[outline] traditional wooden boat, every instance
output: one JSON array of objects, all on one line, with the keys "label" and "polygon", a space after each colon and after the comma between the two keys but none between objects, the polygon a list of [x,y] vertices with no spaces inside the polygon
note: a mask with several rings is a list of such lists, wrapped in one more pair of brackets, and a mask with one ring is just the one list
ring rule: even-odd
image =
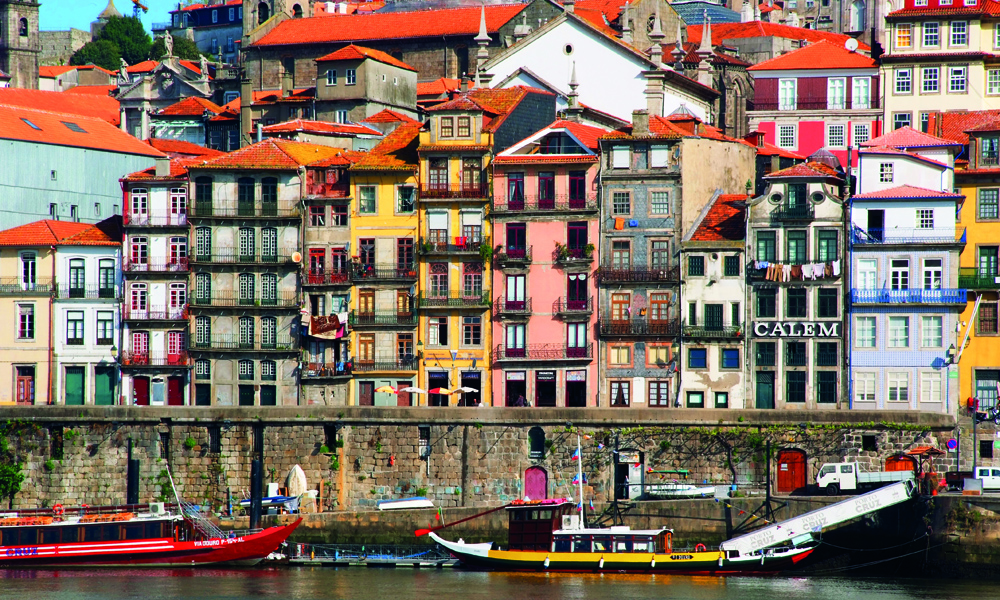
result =
[{"label": "traditional wooden boat", "polygon": [[468,567],[487,570],[513,571],[592,572],[623,573],[669,573],[711,575],[750,574],[773,574],[793,567],[813,551],[817,541],[811,533],[806,533],[783,545],[744,554],[707,549],[702,543],[691,549],[677,549],[672,546],[672,530],[666,528],[635,530],[628,527],[586,528],[580,525],[575,503],[565,500],[523,501],[507,506],[509,525],[508,548],[502,549],[493,543],[468,543],[445,540],[432,531],[426,533]]},{"label": "traditional wooden boat", "polygon": [[188,507],[155,503],[138,505],[64,508],[58,504],[54,508],[0,512],[0,568],[90,566],[104,567],[233,565],[246,566],[255,564],[276,550],[300,524],[300,519],[289,525],[258,530],[224,532]]}]

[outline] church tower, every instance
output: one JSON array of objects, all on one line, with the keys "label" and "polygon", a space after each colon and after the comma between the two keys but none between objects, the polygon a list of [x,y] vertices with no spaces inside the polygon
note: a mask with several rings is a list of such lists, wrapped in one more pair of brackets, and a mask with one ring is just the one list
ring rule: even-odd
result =
[{"label": "church tower", "polygon": [[11,76],[10,87],[38,89],[38,61],[40,52],[39,29],[38,19],[39,7],[37,0],[0,0],[0,70]]}]

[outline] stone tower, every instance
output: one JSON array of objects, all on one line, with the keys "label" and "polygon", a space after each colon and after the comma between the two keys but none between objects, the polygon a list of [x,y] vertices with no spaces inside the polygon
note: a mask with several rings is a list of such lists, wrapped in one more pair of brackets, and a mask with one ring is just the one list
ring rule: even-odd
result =
[{"label": "stone tower", "polygon": [[37,0],[0,0],[0,70],[11,76],[10,87],[38,89],[38,63],[40,51],[39,28],[38,22],[39,6]]},{"label": "stone tower", "polygon": [[312,2],[308,0],[243,0],[243,35],[248,36],[251,32],[276,14],[283,13],[286,18],[306,18],[312,16]]}]

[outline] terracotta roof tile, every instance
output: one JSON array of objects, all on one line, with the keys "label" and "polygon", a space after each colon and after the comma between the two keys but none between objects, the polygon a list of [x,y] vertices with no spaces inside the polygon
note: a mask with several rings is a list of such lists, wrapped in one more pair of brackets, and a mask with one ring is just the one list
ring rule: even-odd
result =
[{"label": "terracotta roof tile", "polygon": [[903,8],[889,13],[885,19],[909,18],[918,16],[923,17],[950,16],[958,16],[962,15],[971,16],[979,15],[990,16],[1000,16],[1000,3],[993,0],[983,0],[979,5],[970,7],[962,6],[946,8],[936,7],[917,7]]},{"label": "terracotta roof tile", "polygon": [[416,72],[417,69],[399,60],[384,52],[365,47],[352,44],[317,59],[316,62],[321,62],[347,60],[362,60],[366,58],[408,70]]},{"label": "terracotta roof tile", "polygon": [[[81,223],[68,221],[48,220],[42,220],[5,230],[0,231],[0,246],[9,247],[33,247],[59,245],[65,245],[67,240],[97,226],[93,224]],[[105,245],[106,240],[101,240],[101,233],[83,235],[75,245]]]},{"label": "terracotta roof tile", "polygon": [[91,85],[75,86],[67,90],[63,93],[72,94],[83,94],[101,96],[110,96],[113,91],[118,89],[117,84],[111,84],[107,85]]},{"label": "terracotta roof tile", "polygon": [[[805,40],[811,42],[826,40],[842,46],[850,36],[842,34],[811,29],[807,29],[775,23],[756,21],[741,23],[720,23],[711,25],[711,32],[713,41],[722,41],[728,39],[765,37],[774,37],[795,40]],[[691,25],[687,27],[688,42],[700,44],[704,25]],[[859,43],[859,50],[870,51],[870,47],[863,43]]]},{"label": "terracotta roof tile", "polygon": [[146,142],[154,148],[169,155],[178,155],[196,157],[214,157],[224,155],[224,152],[182,140],[175,140],[155,138],[149,138]]},{"label": "terracotta roof tile", "polygon": [[838,45],[826,40],[821,40],[804,47],[749,67],[748,71],[791,70],[850,69],[877,69],[877,63],[869,56],[855,52],[848,51],[843,45]]},{"label": "terracotta roof tile", "polygon": [[119,246],[122,241],[122,230],[121,217],[116,214],[106,219],[90,226],[76,234],[67,237],[62,240],[61,245],[74,246]]},{"label": "terracotta roof tile", "polygon": [[19,106],[27,108],[99,118],[114,125],[118,125],[120,121],[120,110],[119,103],[115,98],[86,95],[82,95],[7,87],[0,89],[0,105]]},{"label": "terracotta roof tile", "polygon": [[[206,1],[202,3],[195,3],[180,7],[178,10],[169,11],[172,13],[179,12],[183,12],[206,8],[210,6]],[[227,0],[223,3],[213,5],[217,8],[221,6],[241,6],[243,0]]]},{"label": "terracotta roof tile", "polygon": [[58,65],[54,66],[39,66],[39,77],[55,78],[67,72],[75,70],[97,70],[105,73],[109,75],[116,75],[115,73],[96,65]]},{"label": "terracotta roof tile", "polygon": [[876,146],[874,147],[866,147],[859,149],[859,154],[886,155],[902,155],[923,162],[944,168],[948,168],[947,164],[925,157],[913,152],[908,152],[895,147],[883,146]]},{"label": "terracotta roof tile", "polygon": [[452,91],[458,90],[461,86],[461,79],[440,78],[433,81],[427,82],[418,82],[416,90],[417,96],[441,96]]},{"label": "terracotta roof tile", "polygon": [[956,142],[919,131],[909,126],[905,126],[862,143],[861,147],[870,147],[883,146],[899,148],[917,148],[957,146]]},{"label": "terracotta roof tile", "polygon": [[971,130],[975,130],[982,126],[991,126],[995,123],[1000,124],[1000,110],[975,111],[935,112],[930,113],[928,124],[928,130],[941,137],[965,145],[969,143],[969,137],[966,132]]},{"label": "terracotta roof tile", "polygon": [[245,169],[294,170],[314,162],[339,155],[343,149],[326,146],[275,138],[269,138],[262,141],[210,160],[202,162],[197,168],[214,169]]},{"label": "terracotta roof tile", "polygon": [[335,156],[317,161],[310,164],[307,166],[321,168],[335,166],[348,166],[352,165],[368,155],[368,153],[364,152],[349,150],[343,150],[341,153]]},{"label": "terracotta roof tile", "polygon": [[575,5],[575,9],[581,8],[594,10],[598,11],[606,18],[608,22],[616,22],[621,15],[623,4],[620,0],[580,0]]},{"label": "terracotta roof tile", "polygon": [[121,181],[168,181],[183,180],[187,179],[189,166],[201,164],[204,159],[188,157],[189,158],[171,158],[170,163],[170,171],[168,175],[164,176],[157,176],[155,166],[139,171],[130,174],[122,178]]},{"label": "terracotta roof tile", "polygon": [[416,150],[419,140],[419,134],[422,127],[422,123],[406,123],[399,126],[389,134],[364,157],[355,163],[351,169],[358,170],[398,170],[417,171],[418,161]]},{"label": "terracotta roof tile", "polygon": [[964,195],[942,191],[938,191],[907,185],[903,185],[883,190],[854,195],[851,200],[886,199],[954,199],[964,198]]},{"label": "terracotta roof tile", "polygon": [[[328,43],[342,43],[371,40],[404,39],[450,36],[474,36],[478,34],[480,19],[480,6],[465,7],[408,12],[398,12],[328,16],[285,20],[250,47]],[[526,8],[525,4],[487,5],[485,9],[487,32],[495,35],[499,29]]]},{"label": "terracotta roof tile", "polygon": [[584,20],[594,28],[611,37],[617,37],[620,33],[609,25],[609,20],[606,15],[600,9],[583,6],[576,4],[574,10],[574,14]]},{"label": "terracotta roof tile", "polygon": [[[711,63],[716,65],[721,64],[748,67],[753,64],[730,55],[725,52],[714,49]],[[699,63],[701,59],[697,52],[701,45],[690,42],[688,42],[683,45],[684,50],[688,53],[683,58],[684,63],[692,64]],[[673,43],[660,45],[665,57],[671,56],[676,47]]]},{"label": "terracotta roof tile", "polygon": [[[146,60],[127,67],[126,71],[131,74],[142,74],[151,72],[162,62],[155,60]],[[200,65],[190,60],[182,59],[177,62],[184,67],[196,74],[201,75]]]},{"label": "terracotta roof tile", "polygon": [[596,156],[584,155],[577,155],[573,156],[561,155],[533,154],[523,155],[500,156],[494,157],[491,162],[494,164],[543,164],[596,163],[600,159]]},{"label": "terracotta roof tile", "polygon": [[305,132],[323,134],[358,135],[369,135],[382,136],[381,132],[363,125],[350,123],[340,123],[296,119],[291,121],[265,126],[262,131],[268,134],[298,132]]},{"label": "terracotta roof tile", "polygon": [[417,123],[420,122],[402,113],[389,109],[385,109],[360,121],[363,123],[391,123],[395,122],[408,123]]},{"label": "terracotta roof tile", "polygon": [[3,95],[0,93],[0,139],[9,139],[35,143],[84,148],[103,151],[155,157],[164,156],[161,152],[115,127],[102,119],[71,114],[52,112],[2,104]]},{"label": "terracotta roof tile", "polygon": [[841,179],[841,176],[835,169],[823,163],[811,161],[801,164],[795,165],[791,167],[771,173],[765,176],[765,179],[786,178],[815,178],[819,177],[828,178],[828,177]]},{"label": "terracotta roof tile", "polygon": [[690,241],[699,242],[728,241],[741,241],[745,239],[746,208],[745,202],[749,196],[742,194],[724,194],[718,196],[692,235]]},{"label": "terracotta roof tile", "polygon": [[223,108],[208,100],[203,98],[193,97],[189,97],[179,101],[162,109],[156,114],[164,116],[188,116],[201,117],[206,110],[216,115],[222,112]]},{"label": "terracotta roof tile", "polygon": [[484,119],[483,132],[491,132],[496,131],[510,112],[530,93],[554,96],[551,92],[526,86],[513,86],[506,88],[476,88],[464,93],[452,100],[427,108],[428,112],[447,111],[481,111],[489,114],[492,118]]}]

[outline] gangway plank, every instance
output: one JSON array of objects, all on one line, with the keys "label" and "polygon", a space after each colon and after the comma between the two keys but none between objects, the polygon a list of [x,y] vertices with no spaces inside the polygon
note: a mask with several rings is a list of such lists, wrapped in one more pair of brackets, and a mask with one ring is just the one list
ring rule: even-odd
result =
[{"label": "gangway plank", "polygon": [[743,556],[790,541],[798,536],[843,523],[888,507],[902,503],[911,497],[916,487],[911,479],[891,484],[866,493],[803,514],[787,520],[772,524],[744,535],[722,542],[719,549],[725,552],[737,552],[732,557]]}]

